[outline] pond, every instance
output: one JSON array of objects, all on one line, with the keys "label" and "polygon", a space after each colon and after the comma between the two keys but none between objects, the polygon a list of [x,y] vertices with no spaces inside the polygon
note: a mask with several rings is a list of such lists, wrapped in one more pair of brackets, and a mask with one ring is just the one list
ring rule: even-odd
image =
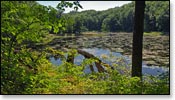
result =
[{"label": "pond", "polygon": [[[108,49],[113,52],[119,52],[125,55],[131,56],[132,54],[132,33],[106,33],[103,35],[99,36],[95,36],[91,35],[85,36],[84,35],[71,37],[65,37],[55,38],[46,45],[48,45],[52,48],[57,49],[55,50],[59,49],[59,50],[65,47],[67,48],[68,47],[76,49],[91,48],[99,48]],[[149,36],[149,35],[143,37],[143,59],[144,63],[150,66],[155,65],[153,66],[158,66],[169,67],[169,36]],[[100,34],[102,33],[97,33]]]},{"label": "pond", "polygon": [[[97,57],[101,60],[102,60],[102,62],[109,64],[111,66],[113,66],[115,64],[122,66],[128,69],[129,70],[131,70],[131,59],[129,57],[125,56],[118,52],[112,52],[108,49],[96,48],[84,48],[81,50],[83,50],[91,54],[92,54]],[[144,63],[144,62],[143,60],[142,67],[142,71],[143,75],[153,75],[153,76],[161,74],[169,71],[169,68],[158,66],[149,66]],[[74,62],[74,64],[80,65],[81,63],[85,59],[83,55],[79,54],[79,55],[75,57]],[[49,60],[50,60],[52,64],[56,65],[60,65],[62,63],[60,58],[56,59],[54,57],[50,57]],[[90,67],[87,66],[84,71],[86,73],[91,73]],[[93,68],[94,66],[94,71],[98,71],[96,67],[94,65]]]}]

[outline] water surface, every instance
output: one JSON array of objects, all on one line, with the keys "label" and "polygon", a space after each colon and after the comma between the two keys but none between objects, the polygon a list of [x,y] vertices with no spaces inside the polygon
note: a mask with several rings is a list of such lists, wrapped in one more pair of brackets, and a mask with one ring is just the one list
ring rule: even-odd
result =
[{"label": "water surface", "polygon": [[[126,69],[131,70],[131,59],[129,57],[125,56],[118,52],[112,52],[108,49],[92,48],[83,48],[85,49],[81,49],[87,52],[92,54],[97,57],[105,63],[106,63],[112,66],[113,63],[118,64],[122,66],[128,68]],[[164,67],[156,66],[150,66],[146,65],[143,61],[142,66],[142,71],[143,75],[158,75],[166,72],[170,70],[169,69]],[[79,55],[75,57],[74,62],[74,64],[80,65],[83,61],[85,58],[80,53]],[[49,58],[52,64],[56,65],[60,65],[62,62],[60,58],[56,59],[53,57],[51,57]],[[86,73],[91,73],[91,71],[89,67],[86,67],[84,71]],[[94,71],[97,72],[97,68],[93,64]]]}]

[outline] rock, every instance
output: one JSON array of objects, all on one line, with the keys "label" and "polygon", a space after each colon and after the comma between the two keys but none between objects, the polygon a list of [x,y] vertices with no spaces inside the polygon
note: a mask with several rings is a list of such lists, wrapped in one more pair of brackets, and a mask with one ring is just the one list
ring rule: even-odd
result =
[{"label": "rock", "polygon": [[124,50],[120,48],[116,48],[116,52],[124,53],[122,52],[124,52]]}]

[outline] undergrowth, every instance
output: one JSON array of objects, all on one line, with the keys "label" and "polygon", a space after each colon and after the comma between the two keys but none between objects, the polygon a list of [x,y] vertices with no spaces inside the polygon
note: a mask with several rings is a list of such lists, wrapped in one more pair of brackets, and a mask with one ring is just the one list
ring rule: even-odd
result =
[{"label": "undergrowth", "polygon": [[[58,66],[52,65],[46,57],[47,52],[43,52],[41,57],[40,57],[35,65],[37,69],[37,72],[33,73],[33,70],[31,70],[25,67],[23,67],[27,65],[17,64],[19,63],[14,64],[13,71],[12,69],[8,69],[4,70],[9,72],[4,72],[1,74],[1,78],[3,77],[1,84],[1,93],[4,94],[169,94],[169,80],[168,75],[163,75],[162,77],[154,76],[144,76],[144,78],[142,82],[141,82],[140,78],[136,77],[132,77],[128,74],[131,71],[124,71],[128,73],[125,74],[121,74],[118,70],[113,70],[110,68],[106,68],[106,72],[94,72],[87,74],[83,72],[83,69],[94,62],[95,62],[95,60],[89,59],[84,60],[84,61],[81,65],[77,65],[70,63],[66,62],[66,60],[62,59],[64,63]],[[37,59],[39,52],[35,51],[34,51],[29,55],[33,57],[33,59]],[[26,54],[24,61],[25,59],[30,65],[35,64],[29,59],[28,59]],[[20,56],[24,52],[28,52],[26,51],[21,51],[21,53],[17,55]],[[9,77],[5,78],[6,74],[7,74],[12,77]],[[114,67],[118,67],[120,66],[116,66]],[[3,67],[0,69],[3,69],[4,71]],[[124,69],[122,70],[126,70],[128,69]],[[58,53],[60,54],[59,50]]]}]

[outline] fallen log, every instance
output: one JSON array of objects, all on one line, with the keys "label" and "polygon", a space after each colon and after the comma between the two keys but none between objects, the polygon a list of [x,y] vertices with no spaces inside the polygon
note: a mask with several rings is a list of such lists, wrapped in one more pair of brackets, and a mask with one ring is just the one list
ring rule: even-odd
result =
[{"label": "fallen log", "polygon": [[[97,60],[97,62],[95,62],[95,64],[97,68],[98,72],[105,72],[105,70],[102,66],[102,65],[109,68],[110,67],[111,67],[112,70],[114,68],[110,66],[108,66],[110,65],[103,62],[97,57],[94,56],[94,55],[80,49],[77,49],[77,52],[82,55],[86,58],[92,58]],[[73,53],[72,55],[68,55],[67,62],[73,63],[74,59],[73,55],[72,57]],[[90,65],[90,69],[93,73],[94,71],[93,65]],[[63,49],[66,51],[68,51],[68,49],[66,48]]]},{"label": "fallen log", "polygon": [[[82,55],[86,58],[93,58],[99,61],[97,62],[95,62],[95,64],[99,72],[105,72],[105,69],[103,68],[101,64],[102,64],[102,61],[98,58],[91,54],[85,51],[78,49],[77,52]],[[94,67],[90,66],[92,72],[93,69],[92,68]]]}]

